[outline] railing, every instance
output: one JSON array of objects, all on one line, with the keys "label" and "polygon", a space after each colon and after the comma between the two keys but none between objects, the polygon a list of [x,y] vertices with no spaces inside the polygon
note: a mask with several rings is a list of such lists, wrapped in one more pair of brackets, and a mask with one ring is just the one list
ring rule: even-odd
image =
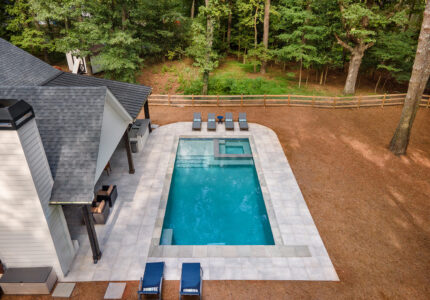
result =
[{"label": "railing", "polygon": [[[355,108],[366,107],[403,105],[405,100],[406,94],[384,94],[382,95],[333,97],[327,96],[312,96],[290,95],[150,95],[149,100],[149,105],[186,106],[216,106],[231,107],[262,106],[266,107],[271,106],[311,107],[322,108]],[[419,106],[429,108],[430,106],[430,95],[423,95]]]}]

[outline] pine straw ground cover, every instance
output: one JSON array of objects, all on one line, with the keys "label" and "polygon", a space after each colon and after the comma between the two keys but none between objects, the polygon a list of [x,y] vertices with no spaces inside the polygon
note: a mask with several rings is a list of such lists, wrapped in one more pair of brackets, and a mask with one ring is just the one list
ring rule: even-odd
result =
[{"label": "pine straw ground cover", "polygon": [[[205,281],[203,287],[203,299],[411,299],[428,299],[430,292],[430,128],[430,109],[421,109],[417,115],[407,156],[397,158],[386,149],[399,119],[401,107],[381,108],[329,110],[306,108],[265,108],[228,109],[237,117],[239,111],[247,111],[249,121],[270,127],[277,133],[318,229],[340,278],[340,282],[258,281]],[[202,111],[205,121],[208,112],[225,113],[225,108],[184,108],[150,107],[152,122],[160,125],[180,121],[191,121],[193,111]],[[71,299],[102,299],[108,282],[78,283]],[[163,288],[163,299],[178,299],[178,281],[165,281]],[[128,282],[123,299],[136,299],[138,282]],[[4,299],[30,299],[27,297],[4,297]],[[39,297],[31,299],[49,299],[49,297]]]}]

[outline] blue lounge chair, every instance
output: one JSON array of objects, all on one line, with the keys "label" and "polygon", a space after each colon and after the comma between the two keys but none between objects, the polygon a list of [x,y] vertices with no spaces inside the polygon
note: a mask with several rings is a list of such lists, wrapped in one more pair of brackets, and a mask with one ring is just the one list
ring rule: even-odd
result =
[{"label": "blue lounge chair", "polygon": [[179,299],[181,300],[183,295],[198,296],[201,300],[202,290],[202,281],[203,271],[201,267],[200,263],[182,263],[182,271],[180,285],[180,291]]},{"label": "blue lounge chair", "polygon": [[152,263],[146,263],[145,271],[143,276],[140,281],[140,287],[139,285],[138,296],[141,300],[141,296],[150,294],[153,295],[159,295],[159,299],[161,299],[164,268],[165,262],[154,262]]}]

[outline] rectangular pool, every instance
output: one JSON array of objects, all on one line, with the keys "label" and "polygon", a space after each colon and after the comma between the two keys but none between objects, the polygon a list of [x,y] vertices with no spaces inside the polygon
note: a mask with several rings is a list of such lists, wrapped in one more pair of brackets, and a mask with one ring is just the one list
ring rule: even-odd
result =
[{"label": "rectangular pool", "polygon": [[274,241],[251,151],[249,139],[195,139],[181,138],[179,141],[164,220],[160,244],[165,245],[274,245]]}]

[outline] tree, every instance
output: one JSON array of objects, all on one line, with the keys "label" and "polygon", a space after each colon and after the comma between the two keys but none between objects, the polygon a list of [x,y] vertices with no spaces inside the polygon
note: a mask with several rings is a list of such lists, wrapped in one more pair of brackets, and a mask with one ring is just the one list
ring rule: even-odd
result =
[{"label": "tree", "polygon": [[301,86],[302,78],[302,71],[303,67],[308,68],[312,65],[321,63],[321,59],[318,55],[318,50],[317,46],[323,39],[327,30],[325,27],[320,25],[316,16],[313,12],[310,5],[310,1],[292,0],[282,0],[282,7],[278,8],[281,18],[278,25],[282,32],[276,38],[283,44],[275,52],[277,57],[282,61],[288,61],[293,60],[300,63],[299,72],[299,87]]},{"label": "tree", "polygon": [[254,68],[254,72],[256,72],[257,65],[260,64],[259,54],[262,53],[261,49],[257,49],[258,47],[258,26],[263,20],[264,11],[263,8],[264,0],[238,0],[236,9],[237,9],[239,19],[238,26],[241,29],[245,36],[242,40],[249,41],[249,35],[252,35],[250,30],[252,27],[253,45],[248,44],[244,45],[245,52],[252,47],[253,49],[249,54],[253,62]]},{"label": "tree", "polygon": [[208,93],[209,77],[210,72],[218,66],[218,60],[219,56],[216,50],[213,48],[215,32],[219,27],[219,23],[216,22],[219,18],[228,14],[229,10],[228,8],[222,0],[205,0],[205,6],[199,7],[199,15],[194,20],[192,26],[192,41],[191,46],[187,49],[187,53],[195,59],[194,65],[200,68],[202,75],[203,86],[202,87],[202,94],[205,95]]},{"label": "tree", "polygon": [[405,154],[408,146],[412,127],[422,96],[424,90],[429,79],[430,73],[430,1],[427,1],[424,13],[415,59],[403,110],[397,127],[389,146],[389,148],[394,154],[399,155]]},{"label": "tree", "polygon": [[350,52],[351,56],[349,64],[348,73],[343,93],[346,94],[354,94],[358,73],[365,51],[374,45],[376,33],[374,29],[379,23],[380,18],[378,14],[364,3],[363,2],[355,3],[352,1],[339,2],[341,18],[347,40],[353,44],[353,46],[344,41],[335,33],[335,37],[340,45]]},{"label": "tree", "polygon": [[48,52],[51,52],[55,49],[54,42],[46,32],[46,26],[40,21],[45,21],[37,19],[37,12],[34,8],[31,2],[23,0],[18,0],[6,7],[6,11],[12,18],[10,19],[6,28],[11,34],[10,39],[12,43],[36,55],[43,53],[45,61],[48,61]]},{"label": "tree", "polygon": [[[263,39],[263,43],[264,47],[266,50],[267,52],[269,40],[269,33],[270,13],[270,0],[266,0],[265,2],[264,15],[264,22]],[[261,70],[260,69],[262,75],[266,73],[266,69],[267,61],[265,60],[262,61]]]}]

